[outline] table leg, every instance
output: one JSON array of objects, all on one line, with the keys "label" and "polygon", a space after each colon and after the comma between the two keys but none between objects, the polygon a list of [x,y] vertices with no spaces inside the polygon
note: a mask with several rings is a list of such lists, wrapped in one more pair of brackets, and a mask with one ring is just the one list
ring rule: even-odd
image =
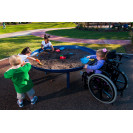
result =
[{"label": "table leg", "polygon": [[70,74],[71,73],[67,72],[67,87],[69,90],[70,86]]}]

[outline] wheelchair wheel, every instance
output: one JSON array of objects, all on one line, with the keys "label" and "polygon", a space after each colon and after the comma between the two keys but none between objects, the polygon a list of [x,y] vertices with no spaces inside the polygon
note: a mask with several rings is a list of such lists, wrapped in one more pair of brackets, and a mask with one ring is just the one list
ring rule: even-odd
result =
[{"label": "wheelchair wheel", "polygon": [[89,77],[88,78],[88,86],[91,93],[96,99],[103,103],[109,104],[112,103],[116,100],[117,95],[117,91],[116,87],[112,81],[106,76],[102,74],[93,74]]},{"label": "wheelchair wheel", "polygon": [[125,74],[123,74],[125,73],[117,69],[115,69],[114,72],[112,79],[117,88],[118,91],[123,91],[126,87],[127,89],[128,83],[127,78]]}]

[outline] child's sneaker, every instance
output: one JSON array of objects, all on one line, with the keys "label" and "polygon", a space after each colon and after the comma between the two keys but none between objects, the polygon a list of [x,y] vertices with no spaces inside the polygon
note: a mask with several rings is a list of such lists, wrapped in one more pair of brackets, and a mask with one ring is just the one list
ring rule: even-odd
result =
[{"label": "child's sneaker", "polygon": [[37,96],[34,96],[32,100],[31,98],[31,103],[32,105],[35,104],[38,98]]},{"label": "child's sneaker", "polygon": [[17,100],[17,105],[18,103],[19,107],[23,107],[23,102],[19,102],[19,100]]}]

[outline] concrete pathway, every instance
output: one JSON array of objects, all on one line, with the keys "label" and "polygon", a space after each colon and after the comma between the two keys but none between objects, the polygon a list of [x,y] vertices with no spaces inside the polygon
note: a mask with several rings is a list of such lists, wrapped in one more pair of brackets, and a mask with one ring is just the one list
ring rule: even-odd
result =
[{"label": "concrete pathway", "polygon": [[[96,44],[116,44],[125,45],[130,44],[130,40],[111,40],[107,39],[109,40],[99,39],[84,39],[70,38],[63,37],[59,36],[51,35],[50,38],[50,40],[58,41],[63,42],[68,42],[81,43]],[[43,38],[43,37],[45,33],[46,32],[52,30],[56,30],[54,29],[43,29],[45,30],[41,30],[36,32],[32,32],[31,35],[38,36]]]},{"label": "concrete pathway", "polygon": [[[33,30],[29,30],[16,32],[4,34],[0,34],[0,38],[14,37],[19,36],[31,35],[33,33],[43,33],[44,29],[37,29]],[[44,30],[48,31],[51,30],[64,29],[70,29],[75,27],[69,27],[67,28],[49,28]]]},{"label": "concrete pathway", "polygon": [[[100,39],[83,39],[69,38],[63,37],[52,35],[51,36],[50,40],[58,41],[62,42],[66,42],[81,43],[96,44],[116,44],[125,45],[130,44],[130,40],[112,40],[106,39],[108,40]],[[43,37],[46,31],[54,30],[63,29],[70,29],[74,27],[69,27],[67,28],[54,28],[42,29],[30,30],[17,32],[5,34],[0,35],[0,38],[14,37],[17,36],[32,35],[37,36],[44,38]]]}]

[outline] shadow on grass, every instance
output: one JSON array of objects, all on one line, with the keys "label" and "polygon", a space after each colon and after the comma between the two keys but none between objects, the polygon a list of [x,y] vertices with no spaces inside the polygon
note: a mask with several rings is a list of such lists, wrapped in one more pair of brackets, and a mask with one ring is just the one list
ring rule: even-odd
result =
[{"label": "shadow on grass", "polygon": [[[42,39],[42,38],[30,35],[26,36],[22,36],[12,37],[0,39],[0,43],[10,43],[8,44],[13,43],[18,44],[23,43],[27,43],[28,42],[29,43],[33,41],[33,40],[37,41],[35,40],[40,40],[41,41]],[[41,43],[41,42],[40,42],[40,43]]]}]

